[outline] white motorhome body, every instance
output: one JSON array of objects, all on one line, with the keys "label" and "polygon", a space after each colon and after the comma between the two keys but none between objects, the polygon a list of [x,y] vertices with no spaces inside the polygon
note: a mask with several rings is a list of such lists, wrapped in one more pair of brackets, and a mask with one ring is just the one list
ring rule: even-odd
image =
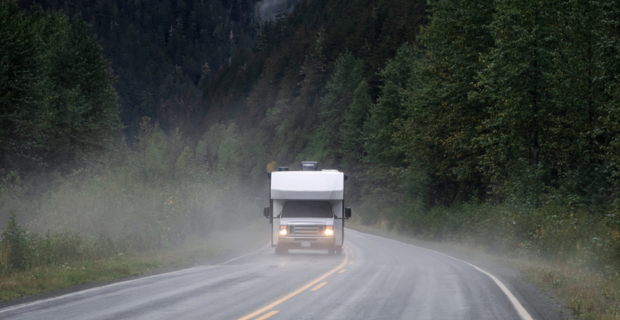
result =
[{"label": "white motorhome body", "polygon": [[264,214],[271,222],[271,235],[272,246],[276,247],[276,253],[286,252],[290,249],[325,249],[332,253],[341,253],[344,239],[344,221],[350,213],[350,209],[344,207],[344,183],[345,177],[343,173],[336,170],[325,170],[321,171],[279,171],[271,173],[270,180],[270,206],[266,208]]}]

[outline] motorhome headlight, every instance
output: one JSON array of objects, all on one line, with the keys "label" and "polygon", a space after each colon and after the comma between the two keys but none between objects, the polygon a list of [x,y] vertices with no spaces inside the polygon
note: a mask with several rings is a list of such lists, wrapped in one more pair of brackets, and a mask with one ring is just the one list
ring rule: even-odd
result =
[{"label": "motorhome headlight", "polygon": [[281,225],[280,228],[279,234],[283,236],[287,235],[287,226],[285,225]]},{"label": "motorhome headlight", "polygon": [[334,235],[334,231],[332,226],[327,226],[325,230],[325,235],[328,236],[332,236]]}]

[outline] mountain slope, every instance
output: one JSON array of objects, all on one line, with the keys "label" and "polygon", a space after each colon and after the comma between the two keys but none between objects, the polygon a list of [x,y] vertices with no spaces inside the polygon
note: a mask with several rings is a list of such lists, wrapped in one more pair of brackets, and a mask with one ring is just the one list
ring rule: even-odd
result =
[{"label": "mountain slope", "polygon": [[158,121],[165,130],[184,126],[185,115],[200,103],[200,92],[197,87],[201,79],[207,79],[220,68],[226,65],[239,48],[252,46],[254,35],[254,19],[256,0],[150,0],[128,1],[100,0],[86,1],[52,0],[48,1],[30,0],[20,0],[21,8],[28,8],[35,4],[40,4],[47,10],[61,10],[70,17],[80,14],[86,22],[90,23],[117,78],[116,88],[122,110],[121,119],[127,127],[125,132],[131,140],[137,133],[141,118],[146,116]]}]

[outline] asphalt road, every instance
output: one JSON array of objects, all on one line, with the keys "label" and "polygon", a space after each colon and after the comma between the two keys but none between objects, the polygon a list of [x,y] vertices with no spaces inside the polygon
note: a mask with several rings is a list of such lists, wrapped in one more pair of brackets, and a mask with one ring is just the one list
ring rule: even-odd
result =
[{"label": "asphalt road", "polygon": [[275,255],[270,247],[218,265],[202,266],[113,284],[46,299],[0,309],[0,319],[186,319],[274,319],[472,319],[560,319],[555,305],[546,301],[544,295],[528,286],[509,281],[468,263],[433,251],[347,229],[344,254],[332,257],[321,251],[292,251],[287,255]]}]

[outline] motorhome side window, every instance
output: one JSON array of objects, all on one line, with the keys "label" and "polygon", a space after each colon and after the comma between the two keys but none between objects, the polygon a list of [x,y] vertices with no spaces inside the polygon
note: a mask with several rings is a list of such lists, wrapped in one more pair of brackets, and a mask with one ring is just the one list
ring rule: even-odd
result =
[{"label": "motorhome side window", "polygon": [[296,218],[306,217],[313,218],[332,218],[333,214],[331,205],[329,202],[321,201],[287,201],[284,205],[282,211],[282,217],[291,218],[291,217]]}]

